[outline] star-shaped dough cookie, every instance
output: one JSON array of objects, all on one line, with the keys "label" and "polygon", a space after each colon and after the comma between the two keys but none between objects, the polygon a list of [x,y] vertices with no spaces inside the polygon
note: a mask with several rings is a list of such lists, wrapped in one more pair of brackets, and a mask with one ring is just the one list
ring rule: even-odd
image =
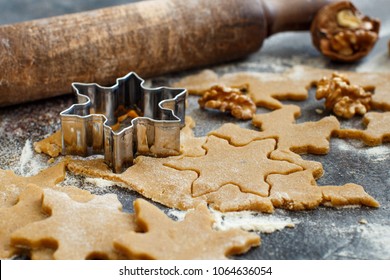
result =
[{"label": "star-shaped dough cookie", "polygon": [[313,175],[317,178],[321,177],[323,173],[322,165],[318,162],[306,161],[296,154],[310,153],[315,154],[326,154],[329,150],[329,141],[330,137],[339,127],[339,123],[335,117],[326,117],[317,122],[307,122],[296,124],[295,119],[300,116],[300,107],[293,105],[287,105],[282,108],[265,114],[256,114],[253,119],[253,124],[261,128],[261,132],[242,128],[233,124],[226,124],[209,134],[226,139],[233,145],[238,146],[245,145],[256,140],[272,138],[277,140],[277,149],[271,153],[271,158],[277,160],[285,160],[299,165],[306,169],[312,170]]},{"label": "star-shaped dough cookie", "polygon": [[226,231],[216,231],[212,229],[213,220],[205,204],[201,204],[194,210],[188,212],[184,220],[179,222],[174,221],[169,218],[160,210],[156,207],[142,199],[137,199],[134,204],[137,223],[144,233],[129,232],[116,239],[114,243],[116,249],[120,251],[128,257],[134,259],[178,259],[182,260],[189,259],[225,259],[229,255],[244,253],[252,247],[260,245],[260,239],[258,235],[237,229]]},{"label": "star-shaped dough cookie", "polygon": [[118,257],[112,246],[113,239],[123,232],[133,231],[136,227],[130,214],[125,213],[121,211],[122,206],[115,195],[110,194],[102,196],[96,196],[87,202],[78,202],[70,198],[67,194],[50,189],[45,189],[42,208],[51,216],[46,219],[30,224],[14,232],[12,235],[11,241],[14,246],[22,246],[34,249],[44,247],[55,248],[54,258],[57,259],[69,260],[73,259],[78,260],[92,258],[103,258],[114,259]]},{"label": "star-shaped dough cookie", "polygon": [[[41,211],[42,197],[43,193],[41,188],[33,185],[23,186],[25,187],[10,186],[13,190],[17,190],[18,195],[17,200],[13,206],[5,207],[0,207],[0,259],[10,258],[17,250],[11,246],[10,241],[11,234],[16,230],[30,223],[44,219],[47,216]],[[7,188],[0,186],[0,196],[4,195],[6,200],[7,193],[2,191]]]},{"label": "star-shaped dough cookie", "polygon": [[266,176],[272,173],[286,173],[301,170],[302,168],[294,164],[289,163],[285,161],[275,161],[268,158],[268,156],[275,148],[276,143],[274,139],[269,139],[258,141],[254,141],[245,146],[239,147],[232,146],[225,140],[210,135],[204,147],[207,152],[205,156],[201,157],[186,157],[172,160],[166,163],[166,165],[181,170],[192,170],[198,173],[199,177],[195,180],[192,186],[192,193],[195,197],[218,190],[222,186],[228,184],[234,184],[238,186],[242,192],[247,192],[260,195],[266,197],[269,193],[269,186],[264,180]]},{"label": "star-shaped dough cookie", "polygon": [[341,129],[336,132],[337,136],[341,138],[345,138],[358,139],[362,140],[366,145],[373,146],[381,145],[384,142],[390,142],[390,112],[381,113],[379,112],[370,112],[365,114],[363,121],[363,124],[367,126],[365,130],[351,129]]}]

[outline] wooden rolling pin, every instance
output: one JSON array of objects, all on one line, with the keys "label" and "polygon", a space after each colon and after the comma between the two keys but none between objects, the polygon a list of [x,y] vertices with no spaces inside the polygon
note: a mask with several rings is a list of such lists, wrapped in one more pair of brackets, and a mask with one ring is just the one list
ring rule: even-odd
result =
[{"label": "wooden rolling pin", "polygon": [[119,6],[8,25],[0,26],[0,106],[4,106],[51,97],[71,92],[71,82],[94,82],[104,85],[112,85],[116,79],[131,71],[137,72],[141,77],[146,78],[171,72],[233,60],[247,55],[258,50],[267,37],[277,32],[291,30],[308,30],[315,13],[323,6],[332,0],[193,0],[152,0]]}]

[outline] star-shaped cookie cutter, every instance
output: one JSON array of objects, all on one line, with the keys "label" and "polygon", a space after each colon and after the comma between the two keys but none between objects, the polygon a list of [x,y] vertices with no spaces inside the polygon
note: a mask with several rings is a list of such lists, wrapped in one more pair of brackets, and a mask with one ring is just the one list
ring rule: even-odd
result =
[{"label": "star-shaped cookie cutter", "polygon": [[131,72],[125,76],[117,79],[116,84],[110,87],[101,86],[95,83],[72,83],[72,88],[77,98],[77,103],[60,113],[62,132],[62,140],[63,154],[70,155],[88,156],[103,153],[105,161],[115,173],[120,173],[133,164],[133,160],[136,155],[146,155],[162,157],[180,154],[180,130],[185,124],[185,102],[187,94],[187,89],[162,87],[156,88],[148,88],[144,86],[144,81],[135,72]]}]

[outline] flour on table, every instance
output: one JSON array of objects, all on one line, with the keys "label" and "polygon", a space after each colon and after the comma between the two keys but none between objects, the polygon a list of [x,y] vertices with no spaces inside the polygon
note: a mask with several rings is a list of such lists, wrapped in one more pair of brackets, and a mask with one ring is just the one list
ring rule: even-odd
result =
[{"label": "flour on table", "polygon": [[[248,231],[256,231],[262,233],[271,233],[275,231],[281,230],[286,227],[293,228],[299,221],[283,216],[279,216],[277,212],[272,215],[265,214],[251,211],[229,212],[224,213],[211,209],[210,210],[211,214],[212,214],[215,221],[214,228],[218,230],[227,230],[237,228],[242,229]],[[180,221],[184,219],[186,211],[182,211],[171,209],[167,211],[168,216],[176,220]]]},{"label": "flour on table", "polygon": [[19,170],[20,175],[25,176],[31,176],[36,175],[39,171],[47,166],[43,165],[41,161],[36,158],[36,155],[33,149],[31,141],[28,138],[25,143],[24,147],[23,147],[19,162],[20,162],[19,166]]}]

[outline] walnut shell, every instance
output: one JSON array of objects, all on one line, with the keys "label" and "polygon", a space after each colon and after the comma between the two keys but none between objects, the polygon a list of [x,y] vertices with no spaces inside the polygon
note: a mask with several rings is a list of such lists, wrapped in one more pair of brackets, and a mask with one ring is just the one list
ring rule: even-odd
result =
[{"label": "walnut shell", "polygon": [[311,25],[311,31],[312,41],[315,47],[324,55],[335,61],[350,62],[356,61],[366,56],[371,50],[379,38],[380,21],[364,15],[350,2],[346,1],[331,3],[324,7],[318,12]]}]

